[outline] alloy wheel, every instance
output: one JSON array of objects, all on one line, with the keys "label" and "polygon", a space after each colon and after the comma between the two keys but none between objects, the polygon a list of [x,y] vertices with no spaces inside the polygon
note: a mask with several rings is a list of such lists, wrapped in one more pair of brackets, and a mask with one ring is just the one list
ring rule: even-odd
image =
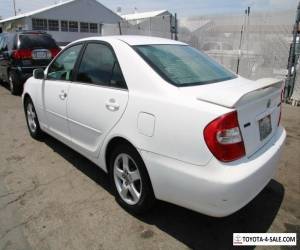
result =
[{"label": "alloy wheel", "polygon": [[134,205],[138,203],[141,197],[142,189],[142,181],[141,177],[140,172],[135,162],[128,154],[122,153],[117,156],[114,162],[114,167],[113,172],[115,184],[118,192],[123,201],[130,205]]},{"label": "alloy wheel", "polygon": [[36,119],[36,114],[34,109],[32,103],[28,103],[26,111],[27,113],[27,119],[29,127],[29,129],[30,129],[32,133],[36,133],[35,132],[37,128]]}]

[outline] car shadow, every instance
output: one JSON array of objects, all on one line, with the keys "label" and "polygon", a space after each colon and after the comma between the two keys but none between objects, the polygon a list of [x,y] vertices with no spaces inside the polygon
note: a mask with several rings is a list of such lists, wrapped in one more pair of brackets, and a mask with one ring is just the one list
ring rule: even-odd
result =
[{"label": "car shadow", "polygon": [[[144,222],[155,225],[162,230],[183,243],[193,249],[233,249],[233,233],[266,233],[272,224],[277,214],[284,197],[284,187],[278,182],[272,179],[261,193],[245,207],[232,215],[224,218],[215,218],[203,215],[165,202],[161,202],[155,207],[153,213],[139,218]],[[253,249],[254,247],[250,246],[248,247],[243,247],[243,249]]]},{"label": "car shadow", "polygon": [[[200,214],[192,211],[166,202],[158,201],[154,209],[144,216],[131,215],[146,223],[155,226],[192,249],[216,249],[233,249],[233,233],[262,233],[267,232],[269,228],[272,224],[277,214],[283,200],[284,194],[284,187],[277,181],[271,180],[259,195],[244,208],[230,216],[223,218],[215,218]],[[46,136],[44,142],[56,152],[69,162],[75,167],[106,190],[112,194],[107,174],[94,164],[84,157],[50,136]],[[255,247],[243,247],[243,249],[252,249]]]},{"label": "car shadow", "polygon": [[8,90],[9,90],[9,84],[6,82],[4,82],[0,80],[0,86]]},{"label": "car shadow", "polygon": [[107,174],[100,168],[95,164],[63,143],[54,138],[49,135],[45,135],[40,141],[43,142],[49,146],[53,151],[57,153],[70,163],[77,169],[79,170],[111,194],[112,194],[112,192]]},{"label": "car shadow", "polygon": [[[5,88],[8,92],[10,95],[10,90],[9,83],[5,82],[0,82],[0,87],[1,87]],[[22,93],[14,95],[17,96],[21,97],[22,95]]]}]

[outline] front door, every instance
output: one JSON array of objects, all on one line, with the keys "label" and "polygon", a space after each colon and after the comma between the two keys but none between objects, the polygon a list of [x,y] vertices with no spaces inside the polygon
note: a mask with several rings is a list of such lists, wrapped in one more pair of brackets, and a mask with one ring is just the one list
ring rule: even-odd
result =
[{"label": "front door", "polygon": [[126,108],[128,97],[128,93],[126,85],[117,60],[111,48],[105,44],[95,42],[87,44],[86,48],[83,54],[81,62],[78,67],[76,79],[74,83],[70,84],[68,99],[68,117],[71,136],[75,147],[85,154],[91,157],[97,157],[104,139],[107,134],[111,130],[121,117]]},{"label": "front door", "polygon": [[69,91],[69,87],[72,80],[74,69],[75,64],[83,44],[78,44],[64,50],[55,60],[49,67],[47,73],[46,78],[44,82],[43,89],[43,97],[44,103],[43,103],[47,121],[47,126],[50,132],[51,132],[61,139],[64,140],[70,140],[70,135],[68,126],[67,113],[67,106]]}]

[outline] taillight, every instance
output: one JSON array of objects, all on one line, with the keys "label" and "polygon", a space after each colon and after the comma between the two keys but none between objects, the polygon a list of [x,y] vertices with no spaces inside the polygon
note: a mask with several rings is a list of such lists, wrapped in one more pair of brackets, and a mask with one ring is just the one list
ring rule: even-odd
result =
[{"label": "taillight", "polygon": [[32,51],[29,49],[17,49],[19,50],[14,50],[12,53],[12,57],[17,60],[30,59],[32,58]]},{"label": "taillight", "polygon": [[54,58],[60,51],[60,49],[58,48],[54,48],[50,49],[51,52],[51,56]]},{"label": "taillight", "polygon": [[220,161],[227,162],[239,159],[245,155],[245,149],[243,140],[239,126],[238,122],[237,113],[236,111],[229,113],[219,117],[208,124],[204,130],[204,138],[207,145],[210,150],[215,157]]}]

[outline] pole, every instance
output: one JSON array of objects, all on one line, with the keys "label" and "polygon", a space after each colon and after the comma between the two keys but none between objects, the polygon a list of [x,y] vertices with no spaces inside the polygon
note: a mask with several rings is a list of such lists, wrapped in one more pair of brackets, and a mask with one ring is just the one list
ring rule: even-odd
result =
[{"label": "pole", "polygon": [[174,18],[175,16],[175,21],[174,25],[175,27],[174,26],[175,36],[175,40],[178,40],[178,26],[177,17],[177,13],[175,13]]},{"label": "pole", "polygon": [[15,17],[17,13],[16,12],[16,5],[15,0],[13,0],[13,4],[14,12]]},{"label": "pole", "polygon": [[[295,23],[293,29],[293,40],[290,49],[290,51],[288,63],[288,72],[284,90],[284,93],[285,101],[289,98],[290,98],[293,92],[294,82],[295,82],[296,66],[297,63],[295,59],[295,54],[296,40],[298,33],[299,22],[300,16],[300,1],[298,4],[297,10]],[[292,68],[294,68],[293,72],[292,73]],[[293,77],[292,75],[293,73]]]},{"label": "pole", "polygon": [[149,19],[149,36],[151,36],[151,16]]},{"label": "pole", "polygon": [[246,51],[247,55],[246,53],[246,57],[248,61],[248,62],[249,78],[251,73],[250,70],[250,66],[249,51],[249,37],[250,21],[250,8],[248,5],[247,12],[247,25],[246,32],[247,36],[246,34],[247,44]]},{"label": "pole", "polygon": [[171,40],[173,40],[173,24],[172,23],[173,15],[170,15],[170,32]]},{"label": "pole", "polygon": [[240,39],[239,48],[239,52],[238,56],[237,65],[236,74],[240,73],[239,72],[239,65],[240,61],[241,47],[242,42],[243,30],[243,24],[242,27],[240,34]]},{"label": "pole", "polygon": [[118,22],[119,34],[122,35],[121,24],[121,22]]},{"label": "pole", "polygon": [[237,65],[236,74],[240,73],[239,72],[239,67],[240,61],[241,51],[243,38],[243,34],[245,25],[245,21],[247,21],[245,19],[247,14],[247,10],[245,10],[245,15],[243,20],[243,24],[241,28],[240,36],[239,51],[237,62]]}]

